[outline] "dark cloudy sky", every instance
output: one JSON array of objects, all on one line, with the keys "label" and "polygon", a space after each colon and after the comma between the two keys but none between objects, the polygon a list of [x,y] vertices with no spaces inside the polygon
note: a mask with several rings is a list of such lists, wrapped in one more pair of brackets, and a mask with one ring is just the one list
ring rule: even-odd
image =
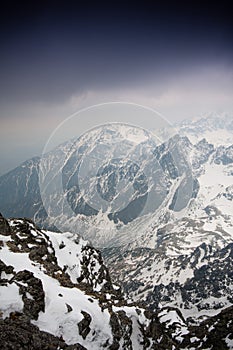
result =
[{"label": "dark cloudy sky", "polygon": [[165,115],[171,122],[190,117],[209,111],[226,111],[231,113],[233,108],[232,96],[233,88],[233,29],[230,1],[220,1],[216,4],[204,1],[164,1],[160,3],[155,1],[128,2],[124,1],[94,2],[82,1],[33,1],[8,1],[1,6],[0,31],[1,52],[0,57],[0,117],[1,121],[0,138],[0,175],[29,157],[40,154],[47,139],[56,126],[69,115],[83,107],[107,101],[126,101],[139,103],[154,108]]}]

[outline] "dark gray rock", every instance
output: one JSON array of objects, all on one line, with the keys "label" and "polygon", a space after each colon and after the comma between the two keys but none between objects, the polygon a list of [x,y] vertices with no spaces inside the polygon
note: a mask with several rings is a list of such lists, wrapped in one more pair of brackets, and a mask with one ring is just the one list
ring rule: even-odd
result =
[{"label": "dark gray rock", "polygon": [[81,311],[82,315],[83,315],[83,319],[78,323],[78,327],[80,335],[85,339],[91,330],[90,327],[89,328],[92,319],[90,315],[86,312],[85,311]]},{"label": "dark gray rock", "polygon": [[4,320],[0,319],[0,338],[1,350],[55,350],[59,349],[70,350],[88,350],[79,344],[68,346],[63,340],[48,333],[39,330],[39,328],[29,322],[25,316],[19,313],[11,313],[10,317],[5,319]]},{"label": "dark gray rock", "polygon": [[5,235],[9,235],[11,234],[11,230],[7,220],[3,217],[1,213],[0,214],[0,234]]}]

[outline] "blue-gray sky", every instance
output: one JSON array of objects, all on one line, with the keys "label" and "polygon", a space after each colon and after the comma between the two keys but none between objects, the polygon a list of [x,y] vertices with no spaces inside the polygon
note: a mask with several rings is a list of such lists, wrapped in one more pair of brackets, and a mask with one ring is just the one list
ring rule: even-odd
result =
[{"label": "blue-gray sky", "polygon": [[47,139],[55,127],[70,114],[85,106],[108,101],[126,101],[139,103],[154,108],[164,114],[171,122],[190,117],[210,110],[232,112],[233,72],[233,43],[230,1],[221,1],[216,4],[206,1],[165,1],[161,3],[154,1],[129,2],[125,1],[92,3],[87,1],[80,5],[78,1],[38,1],[10,1],[1,6],[0,31],[1,52],[0,59],[0,147],[1,174],[16,166],[29,157],[40,154]]}]

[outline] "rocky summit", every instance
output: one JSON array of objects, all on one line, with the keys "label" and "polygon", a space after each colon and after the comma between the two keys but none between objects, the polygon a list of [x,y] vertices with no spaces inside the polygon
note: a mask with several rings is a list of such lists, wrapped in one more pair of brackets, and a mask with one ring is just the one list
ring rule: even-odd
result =
[{"label": "rocky summit", "polygon": [[0,216],[0,337],[1,349],[89,349],[172,349],[231,349],[233,342],[233,306],[228,307],[196,325],[191,316],[187,322],[178,308],[172,307],[166,307],[152,310],[147,307],[148,300],[142,300],[136,303],[128,300],[117,285],[113,284],[107,268],[104,264],[100,252],[91,246],[75,233],[57,233],[39,229],[30,219],[6,219]]}]

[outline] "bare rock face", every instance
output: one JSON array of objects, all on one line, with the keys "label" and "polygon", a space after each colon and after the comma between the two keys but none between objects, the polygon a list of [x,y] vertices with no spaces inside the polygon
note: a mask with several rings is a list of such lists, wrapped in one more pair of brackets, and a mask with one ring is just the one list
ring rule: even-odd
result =
[{"label": "bare rock face", "polygon": [[11,230],[7,220],[3,217],[1,213],[0,214],[0,234],[5,235],[9,235],[11,234]]},{"label": "bare rock face", "polygon": [[24,306],[23,310],[24,314],[28,316],[29,318],[37,320],[39,315],[40,311],[44,312],[45,308],[45,295],[42,284],[41,280],[33,276],[33,273],[26,270],[24,270],[17,273],[11,281],[12,282],[14,281],[19,287],[19,293],[22,297],[23,303],[24,301]]},{"label": "bare rock face", "polygon": [[48,333],[39,330],[39,328],[30,323],[22,314],[12,313],[10,317],[3,320],[0,319],[0,342],[2,350],[8,350],[12,349],[17,350],[54,350],[58,349],[75,350],[86,350],[84,347],[78,344],[68,346],[63,340]]},{"label": "bare rock face", "polygon": [[78,323],[79,332],[81,336],[85,339],[91,330],[90,325],[92,319],[90,315],[86,312],[85,311],[81,311],[82,315],[83,315],[83,319]]}]

